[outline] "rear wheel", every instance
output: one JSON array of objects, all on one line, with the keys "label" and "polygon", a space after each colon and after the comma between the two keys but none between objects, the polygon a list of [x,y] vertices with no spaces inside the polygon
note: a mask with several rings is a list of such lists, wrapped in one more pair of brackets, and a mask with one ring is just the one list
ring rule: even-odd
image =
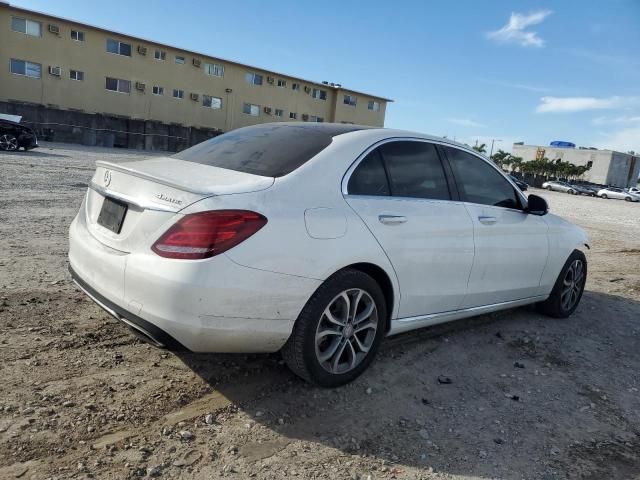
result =
[{"label": "rear wheel", "polygon": [[387,312],[383,292],[375,280],[368,275],[357,270],[346,269],[336,273],[322,284],[307,303],[299,316],[289,339],[282,350],[283,357],[290,369],[305,380],[324,387],[335,387],[346,384],[359,376],[369,365],[373,359],[384,335]]},{"label": "rear wheel", "polygon": [[585,255],[580,250],[574,250],[565,263],[556,281],[550,296],[547,300],[538,304],[540,310],[547,315],[557,318],[565,318],[571,315],[577,307],[581,299],[585,286],[587,274],[587,263]]},{"label": "rear wheel", "polygon": [[571,195],[575,195],[577,193],[574,190],[570,189],[567,193]]},{"label": "rear wheel", "polygon": [[8,133],[0,135],[0,150],[7,151],[14,151],[18,150],[18,139],[12,134]]},{"label": "rear wheel", "polygon": [[633,199],[631,197],[625,197],[625,201],[629,202]]}]

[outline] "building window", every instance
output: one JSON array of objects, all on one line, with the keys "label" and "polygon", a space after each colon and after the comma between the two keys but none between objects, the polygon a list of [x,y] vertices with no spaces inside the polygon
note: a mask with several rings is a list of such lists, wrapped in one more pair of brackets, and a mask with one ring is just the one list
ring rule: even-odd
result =
[{"label": "building window", "polygon": [[312,93],[312,97],[316,99],[325,100],[326,100],[327,96],[327,92],[326,90],[318,89],[314,88]]},{"label": "building window", "polygon": [[287,84],[287,81],[282,79],[278,79],[277,82],[277,86],[279,87],[286,88]]},{"label": "building window", "polygon": [[42,23],[18,17],[11,17],[11,25],[13,31],[36,37],[42,37]]},{"label": "building window", "polygon": [[369,101],[368,104],[368,109],[376,112],[380,110],[380,103],[375,101]]},{"label": "building window", "polygon": [[245,79],[249,84],[258,85],[262,85],[263,81],[263,77],[261,74],[251,73],[246,73],[245,75]]},{"label": "building window", "polygon": [[153,86],[152,89],[152,93],[155,95],[164,95],[164,88],[161,86]]},{"label": "building window", "polygon": [[84,73],[83,71],[71,70],[69,72],[70,79],[78,81],[83,81],[84,79]]},{"label": "building window", "polygon": [[41,78],[42,67],[41,64],[26,61],[17,59],[11,59],[10,66],[11,73],[25,76],[33,78]]},{"label": "building window", "polygon": [[258,105],[248,103],[244,103],[243,106],[243,113],[253,116],[259,116],[260,106]]},{"label": "building window", "polygon": [[178,64],[185,64],[185,57],[183,56],[175,56],[175,63]]},{"label": "building window", "polygon": [[281,109],[277,109],[276,107],[275,112],[275,116],[278,117],[283,117],[284,113],[285,112]]},{"label": "building window", "polygon": [[208,107],[214,109],[221,109],[222,107],[222,98],[207,95],[203,95],[202,98],[202,104],[204,107]]},{"label": "building window", "polygon": [[289,119],[293,119],[293,120],[297,119],[297,113],[295,112],[290,112],[289,117]]},{"label": "building window", "polygon": [[344,95],[343,103],[346,105],[354,106],[355,107],[357,103],[357,97],[352,95]]},{"label": "building window", "polygon": [[223,77],[224,75],[224,66],[220,64],[213,64],[205,63],[204,68],[205,73],[212,76]]},{"label": "building window", "polygon": [[301,90],[300,89],[300,84],[298,83],[292,83],[292,90],[297,91]]},{"label": "building window", "polygon": [[324,122],[324,121],[323,117],[320,117],[311,115],[309,118],[309,121],[312,122],[320,123]]},{"label": "building window", "polygon": [[164,61],[166,58],[166,52],[162,50],[158,50],[156,49],[154,54],[154,58],[157,60],[159,60]]},{"label": "building window", "polygon": [[130,86],[131,82],[128,80],[119,79],[108,77],[106,77],[106,89],[112,91],[123,93],[130,93]]},{"label": "building window", "polygon": [[85,36],[84,32],[81,31],[71,30],[71,39],[75,41],[84,42],[85,38]]},{"label": "building window", "polygon": [[182,99],[184,98],[184,90],[178,89],[173,89],[173,94],[171,95],[175,98]]},{"label": "building window", "polygon": [[111,53],[126,56],[131,56],[131,45],[126,43],[121,42],[111,39],[107,39],[107,47],[106,49],[108,53]]}]

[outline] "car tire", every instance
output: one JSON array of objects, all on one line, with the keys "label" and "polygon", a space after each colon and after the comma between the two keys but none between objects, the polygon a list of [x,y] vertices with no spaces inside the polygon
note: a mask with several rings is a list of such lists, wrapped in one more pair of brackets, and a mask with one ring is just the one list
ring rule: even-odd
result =
[{"label": "car tire", "polygon": [[576,193],[575,191],[570,189],[567,193],[571,195],[575,195]]},{"label": "car tire", "polygon": [[606,194],[602,194],[601,197],[601,198],[606,199],[608,198]]},{"label": "car tire", "polygon": [[629,202],[633,199],[631,197],[625,197],[625,201]]},{"label": "car tire", "polygon": [[551,186],[547,186],[546,188],[545,186],[546,190],[551,191],[552,190]]},{"label": "car tire", "polygon": [[5,151],[17,151],[19,147],[17,137],[9,132],[5,134],[0,134],[0,150]]},{"label": "car tire", "polygon": [[308,301],[295,323],[292,333],[281,352],[286,363],[295,374],[310,382],[323,387],[337,387],[350,382],[359,376],[370,364],[375,356],[386,330],[387,310],[385,298],[381,288],[373,278],[359,270],[345,269],[334,274],[323,283]]},{"label": "car tire", "polygon": [[573,313],[579,304],[584,291],[587,275],[587,261],[585,255],[580,250],[574,250],[565,263],[554,285],[552,292],[547,300],[538,304],[538,310],[549,316],[556,318],[567,318]]}]

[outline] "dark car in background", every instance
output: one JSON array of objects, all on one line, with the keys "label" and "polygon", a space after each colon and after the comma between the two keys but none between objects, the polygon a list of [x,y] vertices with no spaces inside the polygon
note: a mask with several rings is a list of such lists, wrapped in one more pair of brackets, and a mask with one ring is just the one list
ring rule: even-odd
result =
[{"label": "dark car in background", "polygon": [[509,176],[521,191],[526,191],[528,188],[528,184],[524,182],[516,177],[512,175],[509,175]]},{"label": "dark car in background", "polygon": [[0,119],[0,150],[5,151],[16,151],[20,148],[27,150],[38,147],[37,137],[33,129],[16,122],[4,119]]},{"label": "dark car in background", "polygon": [[597,190],[585,185],[575,184],[570,184],[572,189],[574,190],[576,194],[583,195],[591,196],[593,197],[597,196]]}]

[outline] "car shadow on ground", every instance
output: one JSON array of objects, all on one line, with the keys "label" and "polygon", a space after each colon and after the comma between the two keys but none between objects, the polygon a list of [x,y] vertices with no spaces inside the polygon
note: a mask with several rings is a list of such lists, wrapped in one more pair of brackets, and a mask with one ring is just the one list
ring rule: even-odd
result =
[{"label": "car shadow on ground", "polygon": [[[370,369],[352,384],[334,390],[313,387],[289,373],[277,355],[228,355],[178,354],[183,362],[216,390],[282,438],[320,443],[346,453],[381,458],[397,466],[428,468],[452,474],[507,478],[556,478],[556,473],[578,478],[625,478],[640,471],[640,416],[639,380],[640,360],[640,303],[626,298],[586,291],[581,305],[571,318],[562,320],[544,317],[531,308],[521,308],[431,327],[387,339]],[[277,452],[252,444],[239,448],[247,461],[256,461]],[[249,376],[224,380],[230,365]],[[238,388],[244,381],[257,381],[257,390]],[[276,443],[275,451],[287,444]]]}]

